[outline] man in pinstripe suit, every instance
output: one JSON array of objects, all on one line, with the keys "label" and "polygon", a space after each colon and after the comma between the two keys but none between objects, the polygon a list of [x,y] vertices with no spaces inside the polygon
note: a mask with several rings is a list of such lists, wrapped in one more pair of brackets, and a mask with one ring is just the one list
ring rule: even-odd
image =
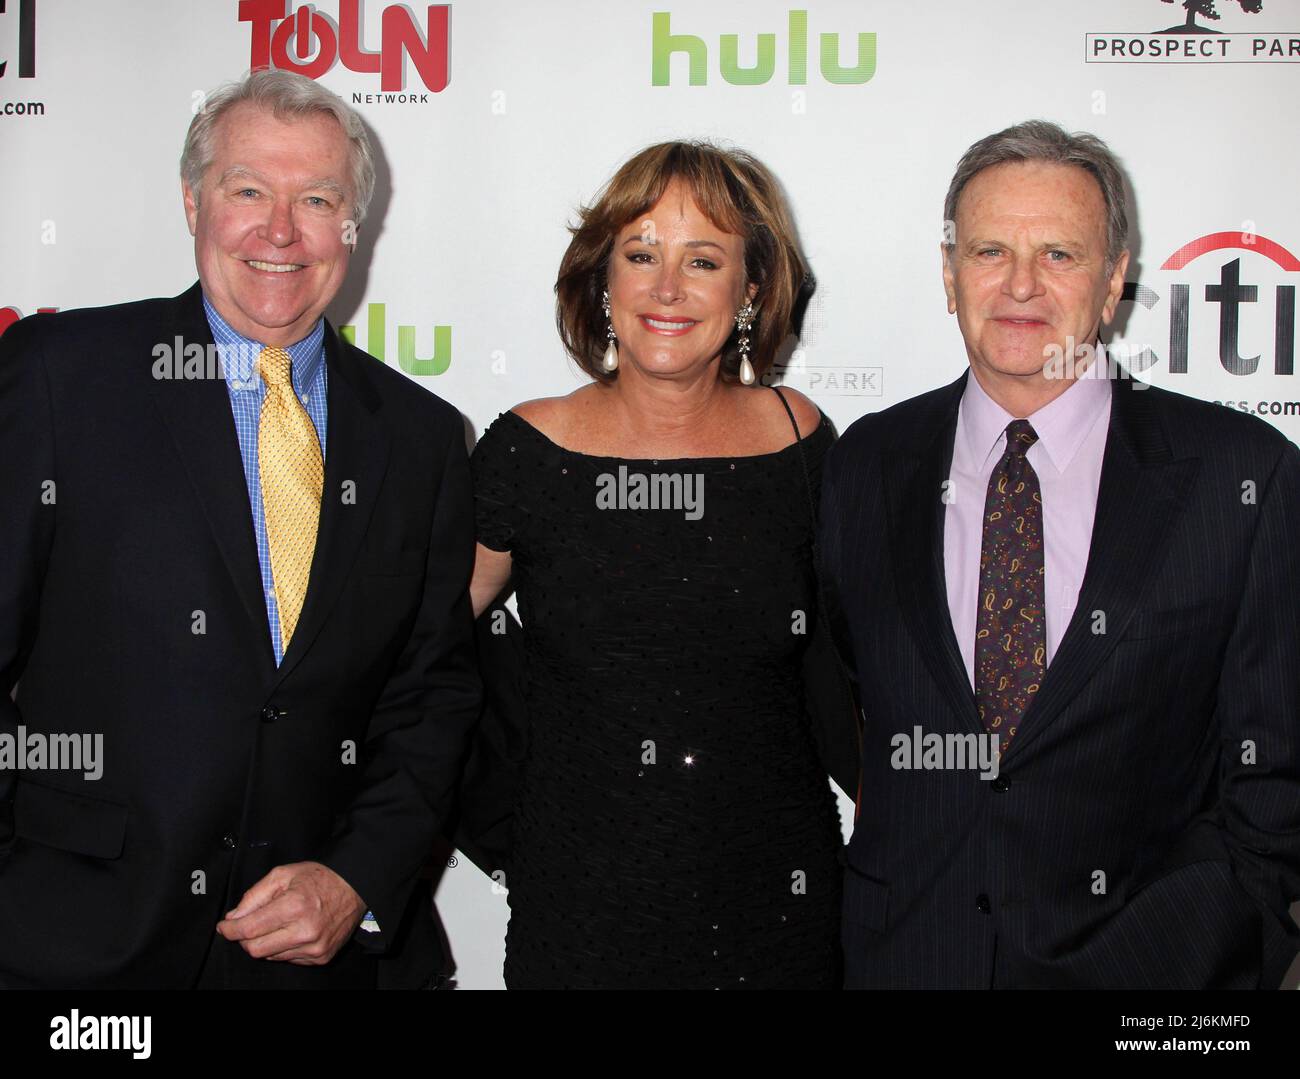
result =
[{"label": "man in pinstripe suit", "polygon": [[848,853],[843,938],[849,987],[1277,987],[1297,951],[1297,928],[1287,913],[1300,885],[1300,451],[1263,421],[1133,381],[1096,346],[1121,296],[1128,259],[1122,173],[1101,140],[1035,120],[985,138],[966,151],[948,191],[943,281],[965,343],[970,367],[955,383],[857,421],[835,447],[825,474],[820,542],[833,616],[857,679],[866,720],[858,817]]}]

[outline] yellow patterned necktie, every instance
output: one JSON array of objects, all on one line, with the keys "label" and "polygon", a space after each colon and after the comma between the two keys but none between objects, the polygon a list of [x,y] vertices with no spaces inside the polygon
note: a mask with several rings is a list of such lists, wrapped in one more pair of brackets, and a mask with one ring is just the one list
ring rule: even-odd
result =
[{"label": "yellow patterned necktie", "polygon": [[260,352],[259,369],[266,388],[259,419],[258,457],[262,498],[266,523],[273,580],[279,616],[282,654],[287,650],[303,607],[316,540],[323,483],[323,465],[317,433],[312,421],[294,393],[290,378],[291,358],[286,350],[268,346]]}]

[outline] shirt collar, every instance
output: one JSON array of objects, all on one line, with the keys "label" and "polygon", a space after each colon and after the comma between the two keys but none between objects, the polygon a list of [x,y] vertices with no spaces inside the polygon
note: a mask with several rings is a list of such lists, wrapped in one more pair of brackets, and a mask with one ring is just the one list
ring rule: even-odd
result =
[{"label": "shirt collar", "polygon": [[[1060,474],[1066,470],[1087,435],[1101,418],[1110,414],[1111,381],[1104,361],[1093,364],[1054,400],[1027,417],[1052,464]],[[968,376],[960,407],[969,459],[986,467],[991,456],[1000,456],[1005,449],[1005,429],[1015,418],[991,398],[971,370]]]},{"label": "shirt collar", "polygon": [[[258,392],[262,386],[254,365],[265,344],[241,335],[226,322],[204,294],[203,303],[205,314],[223,362],[223,371],[230,392]],[[298,397],[304,395],[318,373],[323,360],[324,320],[320,317],[307,336],[284,349],[291,355],[291,380]]]}]

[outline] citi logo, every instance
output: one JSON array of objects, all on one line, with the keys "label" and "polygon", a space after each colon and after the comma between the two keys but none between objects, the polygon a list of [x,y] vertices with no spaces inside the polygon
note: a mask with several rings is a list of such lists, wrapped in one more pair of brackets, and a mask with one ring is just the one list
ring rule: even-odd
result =
[{"label": "citi logo", "polygon": [[[19,78],[35,78],[35,32],[36,0],[19,0],[16,5],[18,20],[18,53],[17,74]],[[0,78],[5,75],[9,64],[8,60],[0,60]],[[0,0],[0,16],[6,13],[6,0]]]},{"label": "citi logo", "polygon": [[[416,327],[411,325],[397,325],[397,357],[400,368],[410,376],[436,376],[445,373],[451,364],[452,354],[452,326],[434,325],[434,352],[430,358],[419,358],[416,354]],[[369,303],[367,307],[367,334],[364,350],[376,359],[386,363],[386,303]],[[350,344],[356,344],[356,327],[352,325],[340,326],[340,335]]]},{"label": "citi logo", "polygon": [[[1192,328],[1194,299],[1211,306],[1218,323],[1218,361],[1229,374],[1243,376],[1257,373],[1264,355],[1242,355],[1242,327],[1254,305],[1273,299],[1272,374],[1293,376],[1295,344],[1295,283],[1276,283],[1269,298],[1266,286],[1244,281],[1241,255],[1220,264],[1217,281],[1212,279],[1194,290],[1191,282],[1178,282],[1168,285],[1169,372],[1182,375],[1189,371],[1189,333]],[[1180,271],[1215,251],[1242,251],[1261,257],[1286,274],[1300,273],[1300,259],[1274,241],[1254,233],[1241,231],[1208,234],[1189,242],[1170,255],[1159,268],[1164,271]],[[1128,282],[1122,297],[1140,304],[1146,311],[1153,311],[1163,298],[1156,290],[1143,283]],[[1161,359],[1148,347],[1133,359],[1133,370],[1144,370]],[[1259,325],[1250,325],[1251,337],[1258,335]],[[1257,273],[1260,268],[1258,259],[1253,260]]]},{"label": "citi logo", "polygon": [[400,91],[406,88],[406,60],[410,60],[428,90],[436,93],[445,89],[449,81],[449,5],[428,5],[423,32],[407,6],[393,3],[383,8],[380,23],[380,50],[376,52],[363,48],[362,0],[339,0],[337,23],[308,4],[299,7],[290,18],[287,0],[239,0],[238,20],[252,24],[250,69],[273,68],[292,71],[316,80],[341,60],[344,67],[356,73],[379,73],[381,91]]},{"label": "citi logo", "polygon": [[[707,85],[708,45],[697,35],[672,33],[670,12],[655,12],[652,16],[652,86],[668,86],[671,81],[671,60],[674,54],[684,54],[688,59],[688,83],[692,86]],[[756,63],[749,67],[740,66],[739,34],[723,34],[719,36],[718,53],[719,72],[725,81],[734,85],[759,85],[769,82],[776,72],[778,37],[777,33],[757,33]],[[869,81],[876,71],[876,34],[862,32],[857,35],[857,55],[851,66],[841,64],[840,33],[820,33],[819,61],[822,78],[829,83],[841,85],[860,85]],[[806,85],[808,80],[808,11],[791,9],[788,14],[785,73],[789,85]]]}]

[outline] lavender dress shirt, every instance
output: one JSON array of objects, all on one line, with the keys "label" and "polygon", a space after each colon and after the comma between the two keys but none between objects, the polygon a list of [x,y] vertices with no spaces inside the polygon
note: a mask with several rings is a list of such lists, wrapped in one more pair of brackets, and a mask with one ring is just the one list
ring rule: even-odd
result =
[{"label": "lavender dress shirt", "polygon": [[[1027,417],[1039,437],[1026,456],[1039,477],[1043,507],[1047,662],[1049,666],[1074,611],[1087,564],[1109,420],[1111,389],[1109,378],[1091,376],[1091,370],[1050,403]],[[989,479],[1005,448],[1005,427],[1016,418],[988,396],[972,370],[968,375],[957,422],[944,521],[944,570],[950,615],[969,680],[974,688],[974,655],[985,498]]]}]

